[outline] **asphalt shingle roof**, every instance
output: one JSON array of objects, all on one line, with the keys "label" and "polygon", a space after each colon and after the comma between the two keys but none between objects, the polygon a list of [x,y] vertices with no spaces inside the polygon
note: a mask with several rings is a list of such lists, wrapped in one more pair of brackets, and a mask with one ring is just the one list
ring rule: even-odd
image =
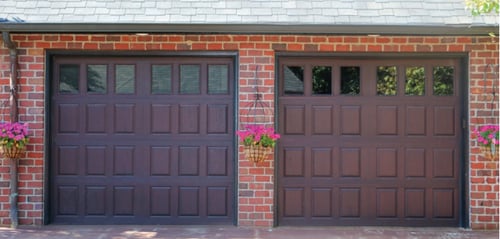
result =
[{"label": "asphalt shingle roof", "polygon": [[498,16],[492,15],[472,17],[469,10],[465,9],[464,0],[226,0],[222,1],[216,0],[38,0],[0,0],[0,17],[10,21],[21,20],[27,23],[159,23],[182,24],[186,23],[231,24],[313,24],[336,25],[413,25],[428,26],[435,25],[442,26],[465,25],[498,26]]}]

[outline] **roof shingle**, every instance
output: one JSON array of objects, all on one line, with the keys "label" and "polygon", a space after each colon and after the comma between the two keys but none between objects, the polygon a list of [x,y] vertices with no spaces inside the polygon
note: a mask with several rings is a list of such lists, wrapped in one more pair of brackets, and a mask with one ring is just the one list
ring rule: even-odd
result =
[{"label": "roof shingle", "polygon": [[209,23],[248,24],[321,24],[325,25],[346,24],[389,25],[471,25],[475,24],[497,26],[499,16],[491,15],[472,17],[469,10],[465,9],[464,0],[332,0],[227,0],[223,1],[213,0],[131,0],[127,1],[119,0],[0,0],[0,18],[5,18],[11,20],[17,17],[28,23],[168,23],[172,24],[181,23]]}]

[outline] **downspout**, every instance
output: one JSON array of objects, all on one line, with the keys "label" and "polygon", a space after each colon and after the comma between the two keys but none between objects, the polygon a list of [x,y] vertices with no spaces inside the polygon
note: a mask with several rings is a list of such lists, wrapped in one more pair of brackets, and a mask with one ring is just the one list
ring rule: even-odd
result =
[{"label": "downspout", "polygon": [[10,105],[10,122],[18,122],[17,107],[17,95],[16,91],[17,87],[17,50],[15,44],[11,40],[9,32],[2,32],[3,41],[5,45],[9,49],[10,57],[10,99],[9,97]]},{"label": "downspout", "polygon": [[[2,32],[3,41],[5,46],[9,49],[10,61],[10,90],[9,88],[10,96],[9,100],[10,108],[10,122],[18,122],[17,105],[17,95],[16,91],[17,87],[17,58],[18,58],[16,46],[11,40],[9,32]],[[17,203],[18,191],[17,187],[18,177],[17,173],[18,159],[10,159],[10,210],[11,228],[17,228],[18,224],[18,214]]]}]

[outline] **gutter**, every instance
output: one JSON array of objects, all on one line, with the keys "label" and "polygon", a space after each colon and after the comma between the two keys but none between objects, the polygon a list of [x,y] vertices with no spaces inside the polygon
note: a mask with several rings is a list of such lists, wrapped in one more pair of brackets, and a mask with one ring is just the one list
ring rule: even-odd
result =
[{"label": "gutter", "polygon": [[[9,50],[10,60],[10,96],[9,100],[10,106],[10,122],[18,122],[17,105],[17,95],[16,91],[17,87],[17,63],[18,55],[17,49],[15,45],[11,40],[10,33],[6,31],[2,31],[2,36],[4,44]],[[10,212],[11,228],[17,228],[18,224],[18,211],[17,207],[18,189],[18,178],[17,171],[18,159],[14,158],[9,159],[10,163]]]},{"label": "gutter", "polygon": [[5,23],[0,23],[0,31],[6,31],[14,33],[182,33],[193,34],[197,33],[212,34],[316,34],[339,35],[411,35],[434,36],[473,35],[486,36],[490,33],[494,33],[498,36],[499,30],[498,25],[417,25],[371,25],[301,24],[173,24],[151,23],[37,23],[15,22],[7,22]]}]

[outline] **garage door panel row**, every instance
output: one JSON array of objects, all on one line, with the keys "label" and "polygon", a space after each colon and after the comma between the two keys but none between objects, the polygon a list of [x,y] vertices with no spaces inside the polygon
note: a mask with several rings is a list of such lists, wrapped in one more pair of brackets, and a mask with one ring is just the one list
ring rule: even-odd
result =
[{"label": "garage door panel row", "polygon": [[442,179],[448,179],[455,180],[458,176],[458,165],[457,156],[454,148],[420,148],[408,147],[376,148],[328,147],[289,147],[283,148],[281,154],[283,158],[280,168],[280,175],[285,181],[289,177],[320,178],[324,177],[339,178],[347,177],[354,178],[399,178],[414,179],[419,178]]},{"label": "garage door panel row", "polygon": [[[57,111],[59,117],[57,121],[58,125],[57,129],[59,134],[112,134],[116,133],[123,134],[136,134],[142,132],[147,132],[153,134],[228,134],[232,124],[229,120],[232,111],[227,103],[207,104],[160,104],[156,103],[148,105],[141,105],[134,103],[94,104],[59,103]],[[147,121],[148,124],[137,123]]]},{"label": "garage door panel row", "polygon": [[283,207],[282,216],[284,220],[304,220],[318,218],[329,218],[333,220],[351,219],[368,220],[372,218],[399,220],[409,220],[414,219],[437,220],[444,219],[453,221],[457,213],[456,204],[458,201],[458,196],[457,191],[453,188],[423,188],[377,187],[373,188],[363,185],[344,187],[329,187],[321,186],[299,187],[284,187],[280,195]]},{"label": "garage door panel row", "polygon": [[[232,175],[230,166],[230,154],[232,147],[222,145],[218,146],[158,146],[138,147],[134,145],[111,145],[107,146],[101,145],[61,145],[57,147],[57,156],[58,160],[54,166],[57,171],[57,177],[64,176],[82,176],[86,175],[93,176],[192,176],[212,176],[227,177]],[[143,172],[149,172],[147,175]]]},{"label": "garage door panel row", "polygon": [[86,217],[93,217],[97,216],[106,217],[124,216],[149,218],[158,216],[177,217],[230,217],[231,210],[229,201],[232,190],[230,186],[208,186],[204,187],[196,186],[153,186],[148,188],[144,188],[138,185],[121,185],[117,186],[101,185],[65,185],[57,187],[55,200],[59,203],[58,210],[55,216],[55,221],[59,220],[63,217],[72,217],[76,220],[80,220],[84,221]]},{"label": "garage door panel row", "polygon": [[283,124],[283,134],[288,135],[304,135],[319,136],[323,135],[342,136],[365,136],[369,135],[384,136],[456,136],[457,127],[456,123],[457,113],[455,107],[448,105],[430,106],[406,104],[402,105],[373,104],[357,105],[338,105],[333,98],[328,105],[310,105],[305,102],[301,105],[287,104],[281,104],[282,112],[284,120]]}]

